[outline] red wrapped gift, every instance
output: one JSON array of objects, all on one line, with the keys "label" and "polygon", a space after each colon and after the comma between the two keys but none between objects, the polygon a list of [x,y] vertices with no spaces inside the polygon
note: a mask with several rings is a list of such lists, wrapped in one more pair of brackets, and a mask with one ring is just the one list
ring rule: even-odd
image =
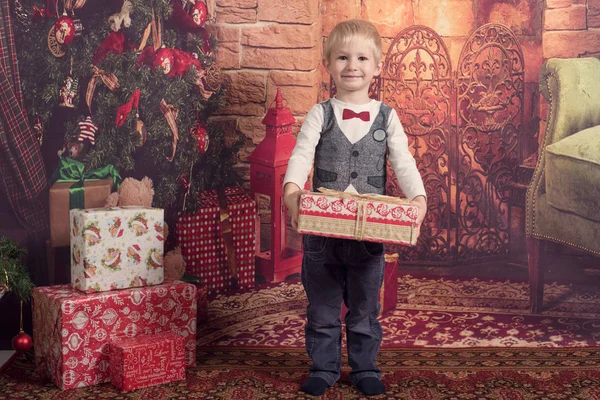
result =
[{"label": "red wrapped gift", "polygon": [[[186,272],[191,275],[196,275],[202,277],[207,285],[210,294],[232,289],[232,282],[236,281],[239,288],[255,287],[255,238],[257,214],[255,201],[241,188],[237,187],[225,188],[222,202],[227,204],[220,204],[219,197],[217,190],[205,191],[200,194],[199,209],[196,213],[183,215],[178,222],[176,230],[179,244],[186,262]],[[228,256],[226,239],[222,232],[231,232],[232,244],[231,252],[234,256],[237,279],[233,279],[231,260]],[[226,220],[228,225],[222,225]]]},{"label": "red wrapped gift", "polygon": [[109,370],[111,383],[123,391],[129,391],[150,386],[158,385],[186,379],[185,368],[185,354],[184,338],[172,332],[165,332],[161,333],[116,341],[109,344],[109,353],[110,365]]},{"label": "red wrapped gift", "polygon": [[159,285],[88,294],[81,292],[66,285],[35,288],[33,292],[33,330],[36,365],[39,373],[49,378],[62,390],[102,383],[110,380],[109,369],[108,342],[162,332],[172,332],[184,337],[186,366],[195,366],[196,314],[197,310],[196,287],[192,284],[176,281],[169,281]]},{"label": "red wrapped gift", "polygon": [[[396,308],[398,297],[398,253],[392,254],[385,254],[385,261],[384,280],[379,293],[379,301],[381,305],[380,316],[387,312]],[[341,318],[344,318],[348,310],[348,309],[342,301],[342,307]]]}]

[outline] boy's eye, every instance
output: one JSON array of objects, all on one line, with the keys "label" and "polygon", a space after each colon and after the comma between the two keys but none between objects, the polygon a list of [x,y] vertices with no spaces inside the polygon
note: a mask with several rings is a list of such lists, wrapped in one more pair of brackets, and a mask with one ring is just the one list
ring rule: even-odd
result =
[{"label": "boy's eye", "polygon": [[359,60],[361,61],[365,61],[368,59],[366,58],[368,57],[363,56],[359,57]]},{"label": "boy's eye", "polygon": [[347,60],[347,57],[345,56],[339,56],[338,59],[341,60]]}]

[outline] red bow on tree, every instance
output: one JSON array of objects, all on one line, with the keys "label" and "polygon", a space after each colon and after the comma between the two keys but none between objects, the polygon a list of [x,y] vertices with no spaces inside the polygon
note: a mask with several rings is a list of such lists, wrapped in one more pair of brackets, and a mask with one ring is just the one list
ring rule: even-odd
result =
[{"label": "red bow on tree", "polygon": [[370,115],[368,111],[357,113],[349,109],[343,109],[343,114],[342,116],[343,120],[351,119],[354,118],[358,118],[366,122],[370,121]]}]

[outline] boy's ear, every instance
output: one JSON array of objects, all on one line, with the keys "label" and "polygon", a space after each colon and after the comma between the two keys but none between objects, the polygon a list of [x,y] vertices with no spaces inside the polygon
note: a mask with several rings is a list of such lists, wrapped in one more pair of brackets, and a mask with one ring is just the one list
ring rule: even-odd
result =
[{"label": "boy's ear", "polygon": [[323,65],[328,72],[329,72],[329,60],[325,59],[323,59],[322,62]]},{"label": "boy's ear", "polygon": [[374,74],[374,76],[379,76],[381,74],[383,66],[383,60],[381,60],[377,65]]}]

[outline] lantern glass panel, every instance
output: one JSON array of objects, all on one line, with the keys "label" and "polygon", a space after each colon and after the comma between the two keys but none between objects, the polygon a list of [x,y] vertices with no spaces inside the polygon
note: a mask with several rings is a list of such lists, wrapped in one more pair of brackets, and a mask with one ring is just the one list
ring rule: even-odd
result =
[{"label": "lantern glass panel", "polygon": [[271,197],[265,194],[257,193],[256,195],[256,199],[258,207],[258,212],[260,224],[260,234],[258,239],[259,243],[259,251],[261,255],[270,257],[271,247],[271,239],[272,221],[270,205],[271,203]]}]

